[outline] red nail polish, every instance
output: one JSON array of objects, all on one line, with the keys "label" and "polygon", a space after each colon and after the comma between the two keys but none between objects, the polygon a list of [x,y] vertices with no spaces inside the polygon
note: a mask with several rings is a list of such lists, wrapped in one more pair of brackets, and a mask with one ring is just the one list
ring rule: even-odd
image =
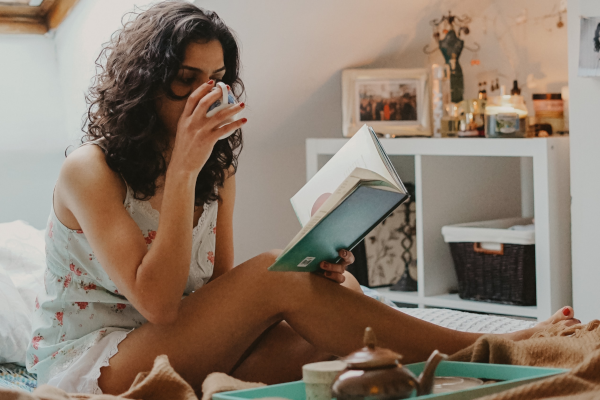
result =
[{"label": "red nail polish", "polygon": [[242,102],[238,105],[242,108],[246,107],[245,106],[245,103],[243,102]]},{"label": "red nail polish", "polygon": [[212,85],[214,82],[214,80],[210,79],[212,80],[207,81],[207,84]]},{"label": "red nail polish", "polygon": [[242,123],[246,123],[247,122],[247,118],[243,118],[241,119]]},{"label": "red nail polish", "polygon": [[565,307],[564,309],[563,307],[563,315],[568,316],[570,315],[570,311],[569,308]]},{"label": "red nail polish", "polygon": [[230,86],[228,85],[226,85],[227,89],[230,90]]}]

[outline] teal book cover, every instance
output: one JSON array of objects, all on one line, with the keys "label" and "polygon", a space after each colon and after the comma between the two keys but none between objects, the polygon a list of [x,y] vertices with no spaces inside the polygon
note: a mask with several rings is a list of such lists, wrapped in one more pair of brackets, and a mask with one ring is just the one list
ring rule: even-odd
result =
[{"label": "teal book cover", "polygon": [[343,202],[322,220],[292,248],[278,259],[269,269],[273,271],[305,271],[310,272],[319,270],[319,263],[322,261],[337,262],[340,258],[337,252],[342,249],[350,250],[355,246],[377,225],[382,221],[401,204],[409,198],[408,194],[385,190],[366,185],[359,185]]}]

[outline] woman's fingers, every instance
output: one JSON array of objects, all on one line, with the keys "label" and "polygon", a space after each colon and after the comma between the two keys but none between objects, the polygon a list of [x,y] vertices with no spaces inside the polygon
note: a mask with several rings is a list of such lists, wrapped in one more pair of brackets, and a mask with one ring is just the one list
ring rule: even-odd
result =
[{"label": "woman's fingers", "polygon": [[201,99],[205,97],[211,91],[214,86],[214,80],[209,80],[209,81],[201,85],[188,97],[184,110],[183,115],[187,116],[191,116],[196,108]]},{"label": "woman's fingers", "polygon": [[340,284],[344,282],[345,280],[345,276],[341,273],[324,270],[325,271],[318,273],[321,275],[328,279],[329,279]]},{"label": "woman's fingers", "polygon": [[197,103],[192,113],[201,117],[206,117],[209,107],[218,100],[222,99],[223,93],[220,87],[218,87],[217,90],[211,91],[204,95]]},{"label": "woman's fingers", "polygon": [[338,252],[342,260],[338,263],[330,263],[326,261],[322,261],[319,265],[323,272],[322,271],[323,276],[340,284],[344,282],[345,278],[344,274],[346,271],[346,267],[351,264],[355,261],[354,255],[350,251],[346,250],[341,250]]},{"label": "woman's fingers", "polygon": [[243,110],[245,106],[243,102],[231,106],[222,110],[211,116],[208,123],[207,123],[209,127],[215,128],[220,126],[224,120],[226,120],[231,117],[237,114]]},{"label": "woman's fingers", "polygon": [[355,258],[352,252],[351,252],[347,250],[343,249],[338,252],[343,261],[341,263],[347,266],[354,263],[355,259]]},{"label": "woman's fingers", "polygon": [[329,263],[325,261],[322,261],[320,265],[321,269],[322,269],[327,272],[331,272],[335,273],[342,274],[345,272],[345,266],[341,264],[337,264]]},{"label": "woman's fingers", "polygon": [[346,267],[354,262],[355,258],[351,252],[347,250],[340,250],[339,254],[342,259],[339,263],[330,263],[326,261],[322,261],[319,265],[323,271],[323,275],[327,278],[342,284],[345,280],[344,274],[346,271]]},{"label": "woman's fingers", "polygon": [[213,130],[214,134],[217,138],[219,138],[227,134],[240,128],[247,122],[247,118],[242,118],[240,119],[224,125],[220,127],[217,129]]}]

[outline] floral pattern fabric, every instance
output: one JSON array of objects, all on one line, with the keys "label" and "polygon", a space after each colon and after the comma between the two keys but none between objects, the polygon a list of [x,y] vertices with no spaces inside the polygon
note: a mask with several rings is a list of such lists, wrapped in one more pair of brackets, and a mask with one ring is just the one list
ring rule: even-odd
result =
[{"label": "floral pattern fabric", "polygon": [[[97,260],[84,232],[67,228],[57,218],[52,207],[46,230],[46,269],[44,279],[45,291],[39,294],[35,301],[35,310],[32,323],[33,330],[26,360],[28,370],[37,374],[39,384],[47,383],[50,378],[66,370],[80,357],[111,332],[122,331],[128,332],[144,324],[146,320],[119,291]],[[204,204],[204,210],[193,232],[192,261],[184,295],[188,295],[208,282],[213,273],[216,236],[217,202]],[[149,202],[135,199],[128,186],[124,206],[139,227],[149,250],[152,245],[158,227],[159,213],[151,207]]]}]

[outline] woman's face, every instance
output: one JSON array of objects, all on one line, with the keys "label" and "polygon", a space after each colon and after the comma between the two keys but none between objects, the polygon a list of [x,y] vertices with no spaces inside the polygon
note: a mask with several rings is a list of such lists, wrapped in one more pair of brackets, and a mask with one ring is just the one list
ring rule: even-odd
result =
[{"label": "woman's face", "polygon": [[205,43],[197,42],[190,43],[186,48],[184,60],[171,86],[172,92],[178,96],[186,96],[186,98],[181,100],[174,100],[163,94],[159,96],[156,102],[156,107],[158,115],[170,136],[174,137],[176,133],[179,119],[184,109],[188,95],[201,85],[211,79],[217,82],[223,78],[225,71],[223,52],[222,46],[218,40],[214,40]]}]

